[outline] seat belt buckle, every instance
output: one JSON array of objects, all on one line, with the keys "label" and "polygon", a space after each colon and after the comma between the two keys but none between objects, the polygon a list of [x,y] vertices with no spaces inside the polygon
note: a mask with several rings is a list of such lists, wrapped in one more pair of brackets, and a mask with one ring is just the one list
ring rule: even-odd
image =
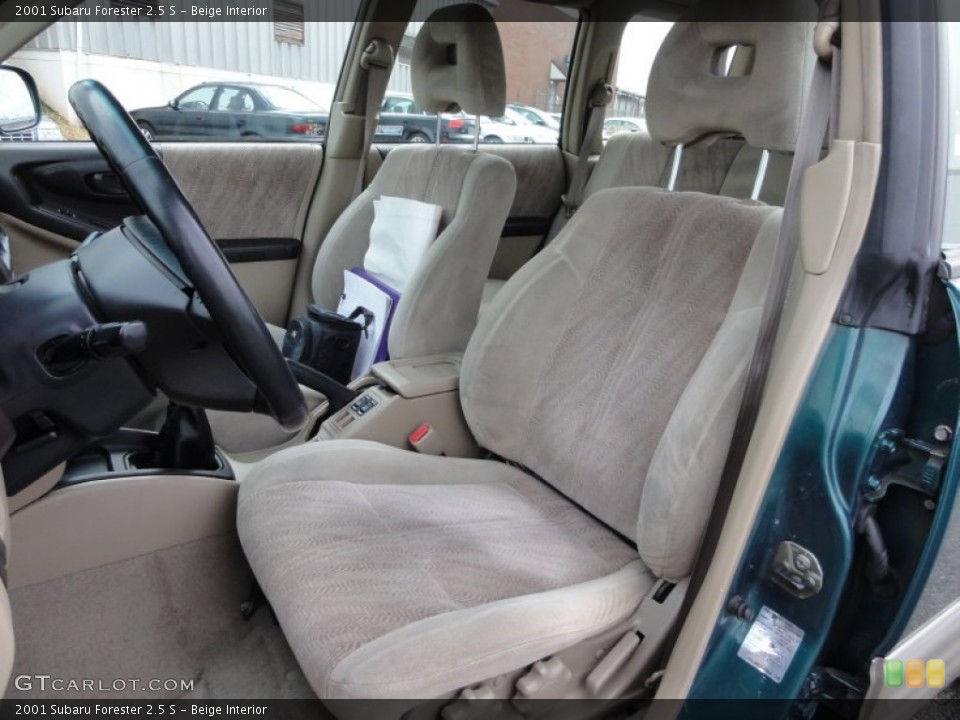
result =
[{"label": "seat belt buckle", "polygon": [[408,435],[408,440],[412,448],[416,451],[422,454],[438,456],[445,455],[444,451],[443,442],[438,432],[429,424],[423,423]]},{"label": "seat belt buckle", "polygon": [[570,219],[576,212],[579,206],[571,202],[568,198],[567,194],[563,194],[561,197],[561,201],[564,208],[565,215],[566,219]]}]

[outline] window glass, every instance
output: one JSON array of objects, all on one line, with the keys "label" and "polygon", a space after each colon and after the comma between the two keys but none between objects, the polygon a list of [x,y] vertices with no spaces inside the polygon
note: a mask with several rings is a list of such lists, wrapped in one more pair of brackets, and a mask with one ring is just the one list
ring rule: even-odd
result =
[{"label": "window glass", "polygon": [[949,102],[949,149],[948,172],[946,192],[943,244],[947,246],[960,247],[960,23],[945,23],[948,52]]},{"label": "window glass", "polygon": [[[154,15],[136,21],[63,18],[28,43],[7,61],[30,72],[36,78],[43,106],[43,119],[38,129],[22,137],[27,140],[85,140],[89,139],[68,101],[67,92],[77,79],[94,78],[110,89],[148,137],[160,141],[239,141],[252,136],[265,141],[321,141],[361,0],[325,0],[319,3],[302,0],[271,0],[257,19],[214,17],[215,11],[224,14],[236,4],[165,2],[151,0],[110,0],[111,6],[137,7]],[[187,12],[183,20],[159,16],[173,8]],[[105,0],[84,0],[79,8],[104,8]],[[244,113],[243,122],[232,122],[224,113]]]},{"label": "window glass", "polygon": [[646,99],[647,85],[654,60],[663,40],[674,23],[645,20],[639,17],[625,26],[612,84],[615,97],[607,107],[606,118],[603,128],[604,143],[615,133],[626,132],[646,132]]},{"label": "window glass", "polygon": [[327,111],[324,107],[297,91],[280,86],[261,85],[258,89],[260,95],[267,105],[267,109],[298,111]]},{"label": "window glass", "polygon": [[189,91],[183,94],[177,102],[177,108],[181,110],[207,110],[213,107],[213,101],[217,86],[213,85],[205,85]]},{"label": "window glass", "polygon": [[219,111],[242,112],[248,112],[254,110],[254,105],[251,93],[248,89],[232,86],[224,86],[216,99],[215,104],[210,108]]},{"label": "window glass", "polygon": [[[480,4],[492,11],[496,19],[504,53],[508,107],[504,115],[496,118],[482,116],[478,118],[461,113],[441,115],[439,127],[439,143],[472,143],[477,132],[481,143],[557,144],[567,80],[578,23],[576,13],[540,4],[504,1],[497,3],[478,0]],[[455,0],[420,0],[403,39],[389,84],[374,142],[380,143],[436,142],[438,138],[437,116],[419,109],[412,95],[411,72],[412,50],[418,33],[429,14],[441,6],[455,4]]]}]

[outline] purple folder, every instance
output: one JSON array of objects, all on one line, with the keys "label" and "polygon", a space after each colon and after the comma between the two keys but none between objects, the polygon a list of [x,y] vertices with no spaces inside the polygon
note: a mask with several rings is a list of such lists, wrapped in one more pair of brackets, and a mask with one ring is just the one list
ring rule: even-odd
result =
[{"label": "purple folder", "polygon": [[390,308],[384,325],[384,329],[374,358],[374,362],[381,362],[389,359],[388,343],[390,330],[395,312],[400,299],[400,295],[397,291],[366,271],[361,267],[353,267],[349,271],[372,285],[391,298]]}]

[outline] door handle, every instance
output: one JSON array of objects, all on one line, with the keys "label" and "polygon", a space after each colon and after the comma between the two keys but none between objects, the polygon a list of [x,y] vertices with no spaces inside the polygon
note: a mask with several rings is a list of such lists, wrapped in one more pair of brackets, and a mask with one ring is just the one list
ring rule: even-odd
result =
[{"label": "door handle", "polygon": [[97,172],[88,176],[88,182],[91,188],[102,194],[109,195],[122,195],[126,194],[126,190],[115,173],[109,172]]}]

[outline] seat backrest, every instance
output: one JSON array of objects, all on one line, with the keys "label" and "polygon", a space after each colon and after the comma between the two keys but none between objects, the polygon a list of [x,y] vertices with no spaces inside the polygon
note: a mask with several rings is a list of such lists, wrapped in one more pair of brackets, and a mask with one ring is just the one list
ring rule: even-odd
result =
[{"label": "seat backrest", "polygon": [[[696,19],[697,15],[718,17],[717,0],[700,4],[691,12],[689,20],[679,23],[684,32],[674,31],[662,44],[652,69],[645,106],[653,124],[650,132],[616,133],[608,140],[585,187],[584,199],[602,190],[617,187],[665,187],[673,159],[672,147],[684,145],[674,189],[678,191],[699,192],[746,199],[752,196],[759,171],[765,172],[757,197],[768,204],[783,205],[804,85],[812,64],[812,55],[797,65],[796,58],[805,57],[801,49],[810,30],[803,22],[711,23],[725,28],[722,32]],[[762,118],[744,125],[749,131],[744,137],[729,129],[743,113],[743,87],[768,97],[771,85],[777,89],[773,99],[766,102]],[[699,133],[697,128],[677,118],[699,117],[691,103],[711,109],[718,126],[709,132]],[[735,58],[750,57],[750,63],[733,62],[730,76],[718,74],[718,55],[724,48],[742,46],[745,51],[736,53]],[[700,72],[707,95],[693,99],[687,89],[676,85],[693,72]],[[567,221],[562,207],[553,224],[551,236],[555,236]],[[786,12],[795,12],[806,0],[789,0]],[[760,54],[755,53],[757,35],[763,35]],[[762,149],[768,150],[767,158],[761,158]],[[706,25],[707,40],[700,36]],[[802,9],[793,18],[802,17]],[[699,39],[691,44],[691,35]]]},{"label": "seat backrest", "polygon": [[[781,210],[755,202],[690,192],[626,188],[597,191],[580,209],[555,241],[511,278],[483,315],[465,354],[460,390],[466,419],[480,444],[503,458],[520,463],[603,522],[636,543],[643,561],[659,576],[677,579],[689,574],[706,523],[729,444],[758,327],[769,264],[779,232]],[[740,120],[708,104],[690,103],[696,127],[718,136],[747,134],[764,104],[765,81],[738,96],[742,107]],[[708,57],[681,80],[693,99],[717,78],[697,73],[709,66]],[[805,75],[805,52],[789,46],[776,66],[791,74]],[[688,32],[681,22],[669,35],[663,52]],[[759,137],[781,148],[790,138],[778,133]],[[758,53],[767,36],[750,33]],[[799,22],[798,33],[811,37],[812,28]],[[780,127],[795,139],[796,128]]]},{"label": "seat backrest", "polygon": [[[396,311],[390,333],[389,352],[393,359],[464,350],[476,322],[484,283],[515,194],[516,182],[514,167],[502,158],[453,146],[436,147],[411,144],[391,151],[371,184],[342,214],[321,245],[314,268],[312,287],[314,301],[323,307],[336,308],[343,288],[343,271],[363,263],[374,218],[373,201],[383,196],[407,198],[439,205],[442,209],[439,234],[408,283]],[[414,101],[426,112],[466,112],[474,114],[503,114],[505,105],[505,76],[502,47],[496,25],[488,11],[477,5],[454,5],[435,11],[420,30],[413,50],[412,67]]]}]

